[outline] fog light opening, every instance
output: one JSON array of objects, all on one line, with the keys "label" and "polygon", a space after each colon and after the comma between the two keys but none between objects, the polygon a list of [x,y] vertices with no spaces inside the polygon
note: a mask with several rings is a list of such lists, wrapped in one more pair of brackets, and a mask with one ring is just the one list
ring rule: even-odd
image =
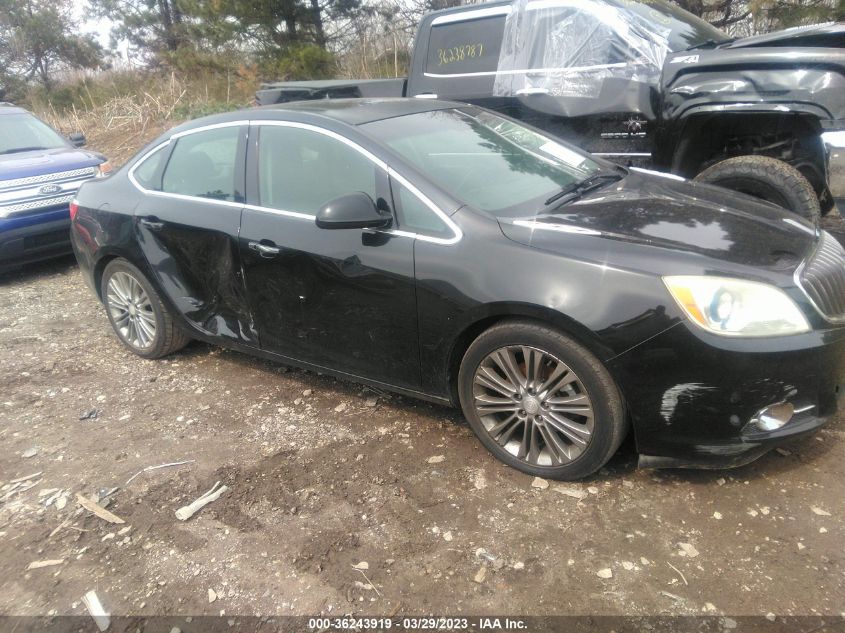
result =
[{"label": "fog light opening", "polygon": [[791,403],[783,402],[765,408],[758,412],[751,420],[751,424],[763,431],[773,431],[782,427],[789,422],[795,412],[794,407]]}]

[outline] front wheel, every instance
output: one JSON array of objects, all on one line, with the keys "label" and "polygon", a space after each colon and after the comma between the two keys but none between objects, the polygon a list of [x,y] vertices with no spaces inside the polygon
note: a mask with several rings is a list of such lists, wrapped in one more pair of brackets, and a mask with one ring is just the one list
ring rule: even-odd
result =
[{"label": "front wheel", "polygon": [[145,358],[154,359],[167,355],[185,346],[191,339],[178,327],[162,302],[158,294],[140,270],[125,259],[115,259],[107,264],[101,280],[101,295],[110,323],[121,342],[134,353]]},{"label": "front wheel", "polygon": [[616,451],[624,438],[627,424],[620,394],[607,370],[590,352],[567,336],[551,328],[529,321],[508,321],[494,326],[482,333],[468,348],[461,365],[458,378],[459,395],[463,412],[480,441],[500,460],[525,473],[550,479],[573,480],[592,474],[604,465]]},{"label": "front wheel", "polygon": [[753,196],[781,206],[812,221],[816,220],[820,217],[821,211],[819,200],[810,182],[794,167],[780,160],[765,156],[748,155],[726,159],[708,168],[695,177],[695,181],[716,185]]}]

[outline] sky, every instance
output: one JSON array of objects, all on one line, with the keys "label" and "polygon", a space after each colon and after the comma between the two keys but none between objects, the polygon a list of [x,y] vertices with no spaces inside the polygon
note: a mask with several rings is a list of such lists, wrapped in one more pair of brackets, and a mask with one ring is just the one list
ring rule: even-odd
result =
[{"label": "sky", "polygon": [[[88,2],[84,0],[76,0],[71,4],[73,16],[80,22],[80,31],[83,33],[89,33],[94,34],[101,45],[106,49],[110,49],[111,39],[110,33],[114,23],[110,20],[106,18],[100,18],[92,16],[92,11]],[[119,43],[117,52],[123,62],[127,62],[128,48],[128,43],[124,41]]]}]

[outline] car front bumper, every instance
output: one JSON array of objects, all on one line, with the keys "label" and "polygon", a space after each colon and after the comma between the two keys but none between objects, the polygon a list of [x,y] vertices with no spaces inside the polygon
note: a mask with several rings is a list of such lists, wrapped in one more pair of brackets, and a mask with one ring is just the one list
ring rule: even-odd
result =
[{"label": "car front bumper", "polygon": [[0,219],[0,271],[10,270],[29,263],[71,253],[69,230],[70,222],[68,206],[58,208],[31,215]]},{"label": "car front bumper", "polygon": [[[815,430],[836,417],[845,388],[845,327],[793,336],[764,339],[730,339],[709,334],[682,321],[666,332],[615,358],[610,364],[625,397],[635,433],[641,467],[729,468],[745,464],[782,443]],[[762,409],[783,402],[793,404],[795,412],[788,422],[778,430],[764,431],[750,421]]]}]

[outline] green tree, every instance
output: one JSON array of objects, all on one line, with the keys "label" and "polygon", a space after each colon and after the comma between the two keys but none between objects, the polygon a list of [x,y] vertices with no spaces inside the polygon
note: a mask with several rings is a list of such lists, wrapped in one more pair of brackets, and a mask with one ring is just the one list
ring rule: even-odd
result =
[{"label": "green tree", "polygon": [[[111,34],[113,46],[124,40],[136,51],[154,60],[165,53],[174,53],[182,48],[207,49],[224,42],[227,34],[220,32],[221,21],[215,19],[211,2],[202,3],[196,0],[89,0],[96,15],[113,21],[114,26]],[[207,4],[209,11],[203,10]],[[208,41],[209,36],[214,42]]]},{"label": "green tree", "polygon": [[103,63],[103,49],[91,35],[78,35],[79,26],[71,13],[71,3],[67,0],[0,0],[0,84],[20,89],[27,84],[36,82],[50,89],[61,72],[69,69],[94,68]]},{"label": "green tree", "polygon": [[339,23],[347,21],[360,10],[362,0],[89,0],[97,14],[110,19],[115,25],[112,34],[113,46],[119,41],[127,41],[134,52],[151,64],[162,63],[185,71],[194,66],[230,68],[233,62],[257,62],[266,75],[293,77],[327,77],[336,74],[337,64],[331,50]]},{"label": "green tree", "polygon": [[845,0],[750,0],[749,5],[754,15],[766,18],[770,29],[774,29],[832,21],[845,21]]},{"label": "green tree", "polygon": [[[230,19],[239,25],[243,35],[258,47],[263,53],[283,52],[288,45],[312,44],[325,49],[333,39],[326,27],[327,23],[333,26],[356,15],[361,8],[361,0],[224,0],[223,7]],[[205,0],[213,2],[218,0]]]}]

